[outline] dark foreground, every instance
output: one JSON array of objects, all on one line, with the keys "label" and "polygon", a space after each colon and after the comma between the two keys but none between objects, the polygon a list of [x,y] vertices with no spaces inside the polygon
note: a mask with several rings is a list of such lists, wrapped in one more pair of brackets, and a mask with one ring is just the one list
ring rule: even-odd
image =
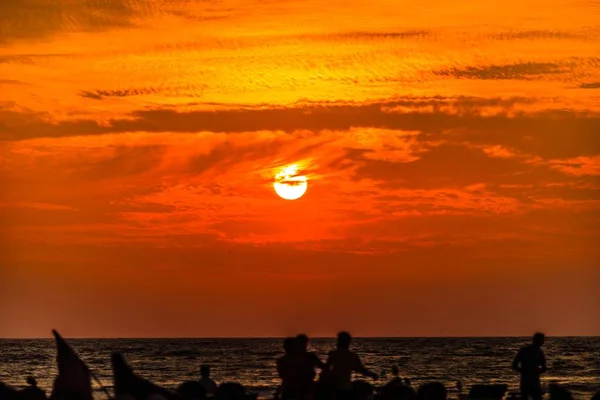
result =
[{"label": "dark foreground", "polygon": [[[216,382],[239,382],[250,392],[265,398],[272,397],[278,383],[275,360],[282,352],[280,339],[146,339],[104,340],[68,340],[112,394],[113,384],[110,356],[112,351],[122,351],[137,373],[157,384],[174,391],[182,381],[197,379],[199,364],[206,363],[211,364]],[[401,377],[410,379],[413,387],[417,388],[426,382],[435,381],[443,383],[451,399],[459,397],[455,382],[462,381],[465,395],[475,384],[507,384],[507,393],[518,392],[518,376],[509,369],[515,350],[528,342],[529,338],[439,338],[363,339],[354,339],[353,347],[362,357],[365,364],[380,374],[378,381],[366,380],[377,388],[390,380],[389,370],[391,365],[398,365]],[[571,391],[575,399],[590,399],[600,385],[600,366],[598,362],[600,338],[549,338],[545,349],[550,369],[544,379],[544,387],[555,381]],[[56,373],[56,348],[53,340],[0,340],[0,380],[16,388],[25,386],[25,376],[34,375],[38,380],[38,384],[49,393]],[[334,339],[311,339],[311,348],[323,357],[334,345]],[[106,397],[94,383],[94,396],[98,399]]]}]

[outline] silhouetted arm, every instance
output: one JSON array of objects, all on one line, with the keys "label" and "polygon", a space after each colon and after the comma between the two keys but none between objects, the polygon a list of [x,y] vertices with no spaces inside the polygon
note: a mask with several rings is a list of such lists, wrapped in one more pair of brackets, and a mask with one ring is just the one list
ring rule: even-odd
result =
[{"label": "silhouetted arm", "polygon": [[371,378],[375,380],[379,379],[378,378],[378,375],[374,372],[366,368],[358,356],[359,355],[355,355],[355,362],[354,371]]},{"label": "silhouetted arm", "polygon": [[319,368],[320,369],[324,369],[325,367],[325,365],[317,355],[313,353],[314,362],[315,366]]},{"label": "silhouetted arm", "polygon": [[512,364],[512,369],[520,373],[522,370],[520,366],[521,358],[522,354],[522,350],[519,350],[519,351],[515,357]]},{"label": "silhouetted arm", "polygon": [[330,369],[333,364],[333,359],[331,351],[328,355],[327,359],[324,365],[323,369],[326,370]]},{"label": "silhouetted arm", "polygon": [[542,374],[546,372],[547,372],[547,367],[546,360],[545,356],[543,352],[541,352],[541,364],[540,368],[539,373]]}]

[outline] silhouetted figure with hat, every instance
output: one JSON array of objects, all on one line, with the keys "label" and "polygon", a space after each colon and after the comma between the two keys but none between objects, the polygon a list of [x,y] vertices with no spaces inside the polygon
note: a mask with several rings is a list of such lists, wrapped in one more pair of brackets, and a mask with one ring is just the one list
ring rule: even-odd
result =
[{"label": "silhouetted figure with hat", "polygon": [[345,399],[351,397],[352,384],[351,380],[353,371],[376,380],[378,379],[378,375],[365,367],[357,354],[350,350],[350,346],[352,338],[348,332],[340,332],[337,336],[337,348],[329,353],[325,368],[327,375],[327,383],[336,393],[338,398]]},{"label": "silhouetted figure with hat", "polygon": [[532,339],[532,343],[528,346],[521,348],[514,359],[512,364],[512,368],[520,373],[520,387],[521,395],[524,400],[532,399],[533,400],[541,400],[543,395],[541,386],[540,375],[546,372],[547,368],[545,356],[542,350],[542,347],[545,341],[545,335],[542,333],[535,333]]}]

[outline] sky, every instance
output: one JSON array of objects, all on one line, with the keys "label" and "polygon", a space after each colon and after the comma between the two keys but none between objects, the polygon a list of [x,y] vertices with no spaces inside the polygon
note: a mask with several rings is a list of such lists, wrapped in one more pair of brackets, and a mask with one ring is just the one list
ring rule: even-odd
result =
[{"label": "sky", "polygon": [[[600,335],[600,51],[600,2],[593,0],[517,0],[496,1],[388,0],[104,0],[1,0],[0,9],[0,143],[0,337],[50,337],[53,327],[67,337],[196,337],[283,336],[300,332],[328,337],[345,328],[357,336],[487,336],[528,335],[539,329],[550,335]],[[274,176],[292,164],[307,181],[307,191],[299,200],[282,200],[273,189]]]}]

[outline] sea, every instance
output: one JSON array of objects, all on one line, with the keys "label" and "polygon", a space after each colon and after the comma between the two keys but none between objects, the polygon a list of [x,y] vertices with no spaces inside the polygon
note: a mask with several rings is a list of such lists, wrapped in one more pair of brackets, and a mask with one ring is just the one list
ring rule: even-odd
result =
[{"label": "sea", "polygon": [[[99,379],[105,387],[112,388],[111,352],[122,351],[137,374],[167,388],[175,389],[181,382],[198,378],[200,364],[209,364],[212,368],[213,378],[219,383],[230,381],[240,382],[261,398],[270,398],[279,383],[274,362],[282,353],[282,339],[250,339],[73,339],[68,341]],[[457,398],[456,382],[461,381],[466,393],[471,385],[481,383],[506,383],[511,391],[518,391],[518,376],[509,368],[517,350],[530,342],[530,338],[355,338],[352,347],[361,357],[366,366],[380,374],[379,384],[390,378],[390,368],[397,364],[402,378],[408,378],[415,387],[425,382],[440,381],[446,385],[451,397]],[[544,348],[550,369],[543,379],[543,384],[558,383],[571,390],[576,399],[589,399],[600,387],[600,337],[558,337],[548,338]],[[56,372],[54,340],[5,340],[0,340],[0,381],[15,387],[25,386],[26,376],[37,377],[38,385],[49,392]],[[315,338],[310,340],[312,349],[324,359],[328,351],[334,348],[334,338]],[[96,399],[105,398],[95,383]]]}]

